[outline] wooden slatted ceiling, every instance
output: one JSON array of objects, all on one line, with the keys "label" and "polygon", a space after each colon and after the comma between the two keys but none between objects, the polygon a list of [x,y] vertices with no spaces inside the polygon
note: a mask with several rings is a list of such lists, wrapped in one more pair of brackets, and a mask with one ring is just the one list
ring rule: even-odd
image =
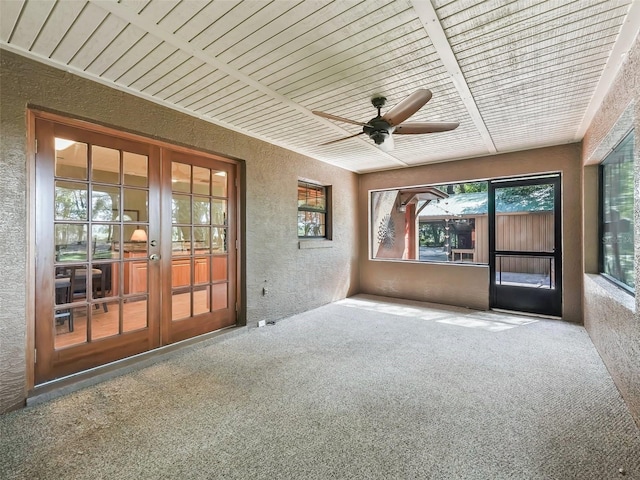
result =
[{"label": "wooden slatted ceiling", "polygon": [[[409,0],[295,0],[279,1],[141,0],[97,1],[13,0],[0,2],[0,46],[164,104],[199,117],[350,170],[363,172],[488,154],[486,140],[477,128],[480,117],[499,153],[573,141],[630,7],[630,0],[431,0],[446,39],[436,47],[429,37],[428,28]],[[377,114],[369,101],[375,93],[389,98],[385,111],[417,89],[431,88],[435,97],[410,120],[417,121],[460,121],[460,127],[452,132],[418,136],[395,136],[396,150],[383,153],[364,135],[328,146],[321,143],[361,132],[360,127],[315,117],[310,110],[319,110],[363,122]],[[462,98],[451,69],[439,56],[451,51],[470,93],[481,116],[472,120],[469,99]]]},{"label": "wooden slatted ceiling", "polygon": [[[589,41],[592,34],[599,39],[610,37],[619,29],[620,19],[626,12],[628,2],[581,2],[581,10],[575,13],[575,2],[556,1],[531,2],[523,9],[519,2],[512,3],[490,2],[474,5],[465,10],[453,11],[450,3],[438,12],[458,61],[494,141],[498,149],[509,150],[540,145],[538,139],[543,138],[547,145],[561,143],[571,136],[590,100],[589,94],[596,86],[611,49],[610,44]],[[516,107],[509,112],[504,112],[503,103],[508,103]],[[479,29],[475,18],[482,15],[483,23]]]}]

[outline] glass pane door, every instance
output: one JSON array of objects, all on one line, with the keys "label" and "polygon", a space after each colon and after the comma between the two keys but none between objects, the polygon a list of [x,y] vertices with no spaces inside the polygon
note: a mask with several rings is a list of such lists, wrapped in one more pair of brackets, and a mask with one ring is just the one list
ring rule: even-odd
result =
[{"label": "glass pane door", "polygon": [[42,381],[75,372],[145,350],[159,337],[151,331],[151,316],[150,300],[159,297],[159,290],[152,291],[148,282],[149,262],[148,232],[157,233],[160,227],[150,221],[150,211],[159,206],[150,199],[157,197],[149,175],[150,166],[158,158],[152,159],[153,149],[147,145],[124,141],[108,136],[38,119],[36,126],[39,150],[36,157],[37,222],[36,234],[39,251],[36,273],[42,287],[36,291],[36,344],[39,355],[36,371],[36,381]]},{"label": "glass pane door", "polygon": [[558,175],[539,178],[492,182],[490,190],[490,211],[491,289],[491,307],[557,316],[561,316],[561,267],[560,234],[560,179]]},{"label": "glass pane door", "polygon": [[233,207],[233,171],[230,164],[173,152],[167,168],[171,175],[170,182],[171,188],[170,263],[171,279],[170,296],[170,318],[167,330],[170,342],[190,336],[195,332],[202,333],[235,323],[235,303],[230,300],[235,293],[234,277],[230,268],[235,262],[235,236],[229,224]]},{"label": "glass pane door", "polygon": [[58,349],[93,341],[148,327],[147,314],[148,293],[147,276],[147,235],[149,220],[148,156],[122,150],[83,143],[56,137],[55,164],[55,214],[54,221],[55,241],[56,323],[55,348]]},{"label": "glass pane door", "polygon": [[236,324],[237,260],[235,163],[214,158],[174,152],[156,145],[126,139],[110,133],[79,128],[38,117],[35,124],[38,149],[36,156],[36,272],[35,384],[40,383],[101,365],[164,345]]}]

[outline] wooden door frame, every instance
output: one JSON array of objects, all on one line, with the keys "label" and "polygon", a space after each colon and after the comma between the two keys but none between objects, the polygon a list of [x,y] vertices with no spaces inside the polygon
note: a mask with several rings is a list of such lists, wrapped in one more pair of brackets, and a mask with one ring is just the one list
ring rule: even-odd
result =
[{"label": "wooden door frame", "polygon": [[244,201],[245,197],[244,189],[246,174],[243,159],[222,155],[192,147],[186,147],[168,142],[151,138],[142,134],[133,133],[99,124],[92,120],[71,117],[61,113],[46,110],[39,107],[28,106],[26,110],[26,124],[27,142],[26,146],[27,200],[27,280],[26,290],[25,393],[28,397],[36,388],[35,380],[36,356],[36,280],[36,257],[38,253],[36,238],[36,203],[37,199],[36,188],[36,119],[40,118],[69,126],[138,142],[143,142],[160,148],[199,156],[234,165],[236,173],[235,198],[236,207],[235,218],[235,232],[238,246],[233,267],[236,271],[235,285],[237,317],[236,326],[246,325],[246,303],[244,292],[246,285],[246,271],[244,259],[245,255],[243,238],[246,228],[243,221],[245,209]]}]

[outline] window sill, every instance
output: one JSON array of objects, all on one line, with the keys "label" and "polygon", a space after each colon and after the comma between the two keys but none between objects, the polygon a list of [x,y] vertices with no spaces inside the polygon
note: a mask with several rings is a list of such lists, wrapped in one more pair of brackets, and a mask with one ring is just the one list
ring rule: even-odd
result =
[{"label": "window sill", "polygon": [[422,261],[414,259],[380,258],[371,258],[371,257],[367,260],[375,262],[382,262],[410,264],[431,265],[463,266],[466,267],[480,267],[487,268],[490,266],[486,263],[472,262],[462,262],[458,261],[454,262],[432,261]]},{"label": "window sill", "polygon": [[598,274],[586,274],[589,279],[593,281],[596,285],[604,291],[608,297],[631,312],[636,312],[635,297],[603,276]]},{"label": "window sill", "polygon": [[299,240],[299,249],[307,249],[328,248],[332,248],[333,244],[331,240],[326,239],[309,239]]}]

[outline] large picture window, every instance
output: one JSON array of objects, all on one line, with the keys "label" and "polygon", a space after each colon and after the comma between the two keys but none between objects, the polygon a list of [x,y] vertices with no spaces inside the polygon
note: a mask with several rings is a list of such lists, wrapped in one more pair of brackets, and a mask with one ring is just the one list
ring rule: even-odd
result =
[{"label": "large picture window", "polygon": [[488,223],[487,219],[488,197],[488,185],[486,181],[442,185],[422,186],[371,192],[371,258],[433,262],[463,262],[488,263]]},{"label": "large picture window", "polygon": [[329,197],[329,188],[327,187],[300,181],[298,183],[298,238],[328,238]]},{"label": "large picture window", "polygon": [[600,166],[600,272],[607,277],[631,293],[635,292],[634,240],[634,136],[632,131],[622,141],[607,157]]}]

